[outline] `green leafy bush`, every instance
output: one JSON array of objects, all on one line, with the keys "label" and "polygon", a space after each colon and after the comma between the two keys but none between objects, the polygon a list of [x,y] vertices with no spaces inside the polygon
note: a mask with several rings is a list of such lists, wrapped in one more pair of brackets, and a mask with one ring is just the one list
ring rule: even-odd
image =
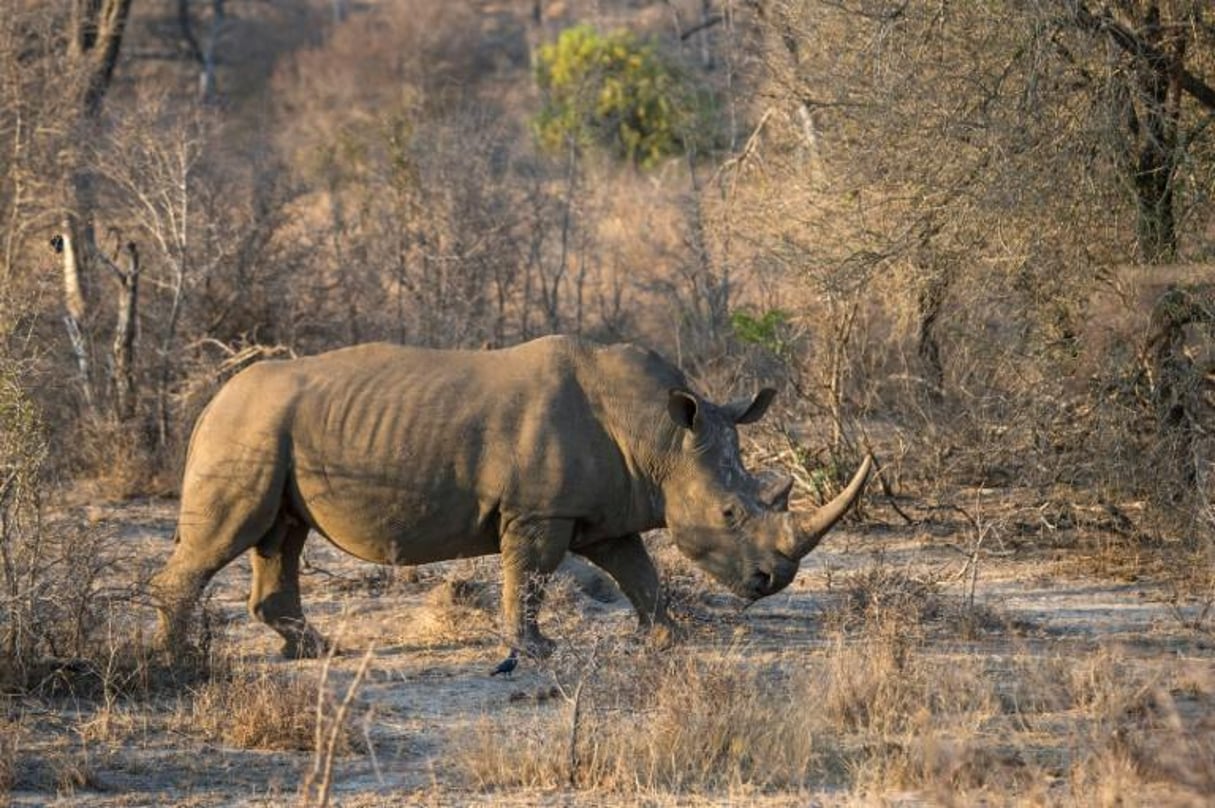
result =
[{"label": "green leafy bush", "polygon": [[536,60],[536,79],[546,102],[535,122],[538,137],[546,147],[560,149],[572,141],[581,147],[596,142],[613,149],[618,155],[640,165],[650,166],[662,157],[685,150],[697,127],[698,99],[689,82],[649,43],[642,42],[626,30],[603,34],[586,24],[563,30],[556,42],[540,47]]},{"label": "green leafy bush", "polygon": [[756,317],[742,310],[733,312],[729,319],[735,336],[739,341],[760,346],[779,356],[783,356],[787,346],[786,333],[789,322],[789,313],[779,309],[770,309]]}]

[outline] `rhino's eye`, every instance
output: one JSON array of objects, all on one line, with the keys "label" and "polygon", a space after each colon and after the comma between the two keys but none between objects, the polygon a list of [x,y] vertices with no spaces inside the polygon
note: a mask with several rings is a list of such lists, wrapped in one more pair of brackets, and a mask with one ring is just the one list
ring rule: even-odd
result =
[{"label": "rhino's eye", "polygon": [[735,511],[733,507],[726,506],[722,511],[722,514],[725,519],[732,522],[735,518]]}]

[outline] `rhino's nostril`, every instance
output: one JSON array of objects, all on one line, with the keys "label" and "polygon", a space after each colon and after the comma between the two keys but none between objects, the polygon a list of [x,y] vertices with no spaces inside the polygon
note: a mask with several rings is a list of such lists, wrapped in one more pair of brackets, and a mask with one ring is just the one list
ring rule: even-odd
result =
[{"label": "rhino's nostril", "polygon": [[750,581],[750,589],[757,597],[769,594],[773,591],[774,583],[774,577],[772,573],[761,570],[757,570],[752,575]]}]

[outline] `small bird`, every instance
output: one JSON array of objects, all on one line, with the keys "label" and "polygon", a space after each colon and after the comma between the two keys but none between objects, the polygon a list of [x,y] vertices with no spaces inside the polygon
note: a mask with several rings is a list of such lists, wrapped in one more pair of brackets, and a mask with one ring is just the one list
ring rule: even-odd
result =
[{"label": "small bird", "polygon": [[509,679],[512,672],[516,669],[518,662],[518,653],[517,649],[512,648],[507,657],[496,666],[490,673],[491,677],[500,674],[505,674]]}]

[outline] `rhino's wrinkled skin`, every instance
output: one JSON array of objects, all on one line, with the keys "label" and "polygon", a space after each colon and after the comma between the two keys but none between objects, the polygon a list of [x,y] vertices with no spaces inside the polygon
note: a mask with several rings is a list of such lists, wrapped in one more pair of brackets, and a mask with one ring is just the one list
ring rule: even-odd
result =
[{"label": "rhino's wrinkled skin", "polygon": [[433,351],[378,343],[301,359],[258,363],[229,380],[201,415],[192,437],[184,475],[177,544],[166,566],[153,581],[166,642],[178,640],[201,589],[216,572],[252,548],[253,579],[249,611],[285,637],[288,656],[316,655],[324,642],[302,617],[298,561],[310,528],[357,557],[380,563],[409,565],[496,553],[502,555],[504,628],[509,644],[536,654],[551,649],[535,623],[544,579],[570,550],[607,571],[635,607],[643,626],[666,630],[658,576],[641,540],[641,532],[667,526],[678,548],[733,592],[752,600],[783,589],[796,574],[798,561],[858,498],[869,469],[868,458],[848,488],[798,532],[786,508],[789,481],[765,492],[741,464],[736,426],[761,418],[774,393],[764,389],[754,399],[718,406],[692,393],[684,374],[656,354],[628,345],[605,347],[565,337],[550,337],[498,351]]}]

